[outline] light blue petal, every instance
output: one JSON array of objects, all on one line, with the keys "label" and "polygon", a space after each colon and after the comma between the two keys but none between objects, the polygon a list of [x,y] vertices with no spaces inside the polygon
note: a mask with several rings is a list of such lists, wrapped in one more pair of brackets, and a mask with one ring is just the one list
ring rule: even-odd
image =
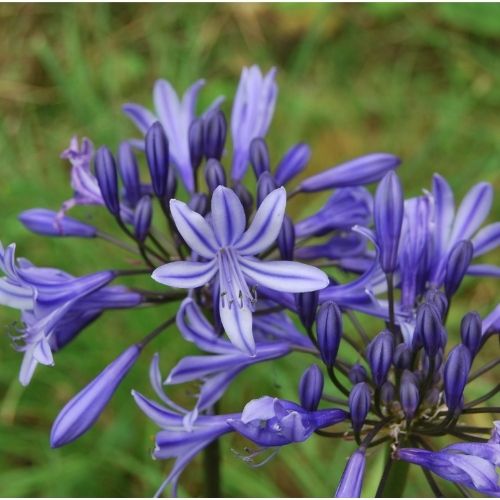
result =
[{"label": "light blue petal", "polygon": [[231,245],[240,239],[245,229],[246,221],[245,213],[241,202],[235,192],[231,189],[222,186],[218,186],[213,193],[211,205],[211,214],[214,231],[217,240],[220,246],[227,246]]},{"label": "light blue petal", "polygon": [[474,257],[482,255],[496,248],[500,245],[500,222],[496,222],[482,228],[476,235],[472,240],[474,248]]},{"label": "light blue petal", "polygon": [[131,103],[127,103],[122,108],[124,112],[134,123],[143,134],[145,134],[152,124],[157,120],[153,113],[143,106]]},{"label": "light blue petal", "polygon": [[229,304],[221,294],[219,301],[220,305],[220,316],[222,324],[227,335],[230,340],[237,348],[251,356],[255,356],[255,343],[252,330],[252,313],[246,305],[241,306],[237,303]]},{"label": "light blue petal", "polygon": [[205,285],[212,279],[216,272],[217,268],[215,260],[205,262],[179,261],[165,264],[157,268],[152,274],[152,278],[156,281],[165,285],[180,288],[196,288]]}]

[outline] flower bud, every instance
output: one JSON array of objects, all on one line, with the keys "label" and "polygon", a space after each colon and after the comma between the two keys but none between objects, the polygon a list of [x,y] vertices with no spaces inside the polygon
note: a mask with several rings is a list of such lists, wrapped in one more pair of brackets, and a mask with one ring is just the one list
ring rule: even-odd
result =
[{"label": "flower bud", "polygon": [[204,216],[208,213],[209,205],[209,201],[207,195],[204,193],[194,193],[191,198],[188,204],[189,208],[195,212],[199,213],[200,215]]},{"label": "flower bud", "polygon": [[350,370],[348,374],[348,377],[350,381],[354,384],[355,384],[366,381],[367,377],[367,373],[365,368],[361,365],[359,363],[355,363]]},{"label": "flower bud", "polygon": [[264,139],[259,137],[252,140],[250,147],[250,160],[256,177],[258,180],[262,173],[270,171],[270,162],[269,151],[266,143]]},{"label": "flower bud", "polygon": [[378,185],[375,197],[374,206],[374,218],[378,245],[379,247],[379,261],[383,271],[386,273],[393,273],[398,263],[398,250],[404,211],[404,201],[402,189],[398,176],[393,171],[389,171]]},{"label": "flower bud", "polygon": [[299,174],[305,168],[311,157],[311,150],[309,146],[305,144],[296,144],[287,151],[278,165],[277,165],[274,176],[276,183],[280,186],[284,185]]},{"label": "flower bud", "polygon": [[382,385],[380,389],[380,400],[383,404],[387,406],[388,405],[395,399],[395,388],[393,384],[389,381],[385,381]]},{"label": "flower bud", "polygon": [[175,171],[173,168],[169,168],[167,175],[167,182],[166,186],[165,195],[163,199],[164,202],[168,202],[175,197],[176,192],[177,188],[177,176]]},{"label": "flower bud", "polygon": [[445,294],[438,290],[433,289],[426,292],[424,299],[425,299],[425,302],[432,304],[437,310],[440,316],[441,320],[443,320],[445,316],[446,312],[448,308],[448,301]]},{"label": "flower bud", "polygon": [[463,403],[463,392],[466,385],[471,365],[472,359],[469,349],[464,344],[459,344],[450,351],[444,369],[444,391],[446,403],[451,412],[456,413],[460,411]]},{"label": "flower bud", "polygon": [[444,281],[444,285],[446,296],[449,298],[453,296],[459,287],[473,257],[473,244],[468,240],[461,240],[455,244],[449,254],[446,268],[446,272]]},{"label": "flower bud", "polygon": [[418,307],[416,318],[416,323],[414,335],[418,336],[422,343],[425,351],[429,356],[434,355],[438,349],[444,347],[443,340],[443,332],[444,328],[437,308],[429,303],[423,303]]},{"label": "flower bud", "polygon": [[195,119],[191,124],[189,128],[188,136],[190,159],[193,170],[197,169],[201,163],[204,153],[204,125],[202,119]]},{"label": "flower bud", "polygon": [[159,122],[155,122],[149,129],[146,134],[145,141],[145,152],[151,178],[153,191],[158,198],[163,198],[166,194],[168,170],[169,170],[169,144],[163,127]]},{"label": "flower bud", "polygon": [[283,219],[283,224],[280,233],[279,233],[277,242],[281,257],[284,260],[294,260],[295,235],[294,224],[290,218],[286,214]]},{"label": "flower bud", "polygon": [[476,312],[469,312],[462,318],[460,330],[462,342],[469,350],[473,358],[477,353],[481,344],[482,336],[482,321],[480,315]]},{"label": "flower bud", "polygon": [[320,355],[322,359],[327,366],[333,366],[337,355],[343,330],[342,321],[342,315],[340,310],[334,302],[330,301],[322,304],[318,310],[316,322],[317,338]]},{"label": "flower bud", "polygon": [[125,192],[125,196],[130,206],[135,207],[141,196],[141,186],[138,166],[136,158],[129,143],[127,142],[122,142],[119,147],[118,154],[118,165]]},{"label": "flower bud", "polygon": [[308,330],[311,328],[316,318],[317,306],[318,308],[319,292],[317,291],[313,291],[311,292],[307,292],[295,294],[295,298],[297,313],[304,327]]},{"label": "flower bud", "polygon": [[267,196],[269,194],[277,188],[276,184],[272,176],[269,172],[264,172],[259,178],[257,184],[257,207],[259,207],[263,201]]},{"label": "flower bud", "polygon": [[341,477],[339,484],[335,493],[335,498],[360,498],[364,476],[366,459],[364,450],[358,449],[350,457]]},{"label": "flower bud", "polygon": [[150,228],[152,217],[152,204],[150,196],[145,195],[138,202],[134,212],[134,234],[138,241],[143,242],[146,238]]},{"label": "flower bud", "polygon": [[320,402],[323,391],[324,383],[324,379],[322,371],[320,369],[316,364],[312,364],[303,374],[300,380],[299,387],[299,395],[301,406],[308,411],[313,411],[317,409]]},{"label": "flower bud", "polygon": [[371,393],[370,386],[365,382],[360,382],[354,386],[351,390],[348,401],[353,430],[357,433],[360,431],[364,424],[367,415],[370,409],[371,399]]},{"label": "flower bud", "polygon": [[31,209],[23,212],[18,216],[19,220],[26,228],[35,233],[46,236],[71,236],[87,238],[91,238],[95,237],[97,233],[97,228],[67,216],[59,217],[57,213],[51,210],[43,209]]},{"label": "flower bud", "polygon": [[253,208],[253,198],[251,194],[245,186],[241,183],[237,183],[233,189],[237,195],[240,200],[244,209],[247,219],[249,218],[252,212]]},{"label": "flower bud", "polygon": [[210,193],[213,193],[219,185],[226,186],[226,175],[224,169],[218,160],[211,158],[206,162],[205,169],[205,179]]},{"label": "flower bud", "polygon": [[403,342],[397,345],[394,351],[393,362],[396,368],[401,369],[410,369],[412,361],[413,355],[413,351],[411,347],[407,344]]},{"label": "flower bud", "polygon": [[132,367],[137,359],[141,350],[139,346],[133,345],[127,349],[101,372],[95,379],[69,401],[58,415],[52,427],[50,439],[51,447],[56,448],[74,441],[88,430],[97,420],[123,379]]},{"label": "flower bud", "polygon": [[437,387],[433,387],[428,391],[427,391],[424,399],[424,403],[427,407],[431,408],[437,406],[439,402],[440,395],[440,391]]},{"label": "flower bud", "polygon": [[114,216],[118,216],[120,212],[120,206],[118,190],[118,181],[115,161],[111,152],[108,148],[103,146],[97,150],[95,161],[95,172],[97,181],[105,204],[109,212]]},{"label": "flower bud", "polygon": [[367,350],[367,355],[372,374],[373,379],[376,386],[380,387],[385,381],[392,362],[393,354],[393,339],[392,334],[386,330],[377,335],[369,344]]},{"label": "flower bud", "polygon": [[420,401],[420,393],[414,375],[410,371],[404,370],[401,378],[400,391],[400,401],[402,408],[407,420],[411,420],[414,416]]},{"label": "flower bud", "polygon": [[226,139],[227,127],[226,119],[224,113],[220,110],[218,110],[210,115],[210,116],[206,121],[204,125],[204,150],[206,158],[220,160],[223,153]]}]

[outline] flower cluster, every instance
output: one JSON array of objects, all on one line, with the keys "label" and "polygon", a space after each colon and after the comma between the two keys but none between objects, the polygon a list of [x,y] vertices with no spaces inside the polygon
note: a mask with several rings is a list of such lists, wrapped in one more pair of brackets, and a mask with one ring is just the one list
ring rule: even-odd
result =
[{"label": "flower cluster", "polygon": [[[297,181],[311,158],[307,144],[292,145],[275,166],[271,161],[265,138],[272,120],[277,96],[276,71],[263,72],[256,66],[244,68],[234,100],[229,128],[220,97],[201,115],[196,114],[197,96],[205,82],[195,82],[180,99],[168,81],[160,80],[154,86],[154,111],[133,103],[123,107],[143,136],[122,141],[116,155],[104,145],[95,151],[90,140],[73,138],[61,157],[70,162],[73,195],[56,210],[30,209],[19,215],[23,226],[44,236],[94,238],[133,253],[140,264],[128,269],[106,269],[78,278],[58,269],[39,267],[15,255],[15,244],[0,248],[0,303],[21,310],[21,321],[11,327],[14,348],[24,353],[19,378],[27,386],[38,364],[54,365],[54,355],[107,310],[177,303],[177,314],[134,342],[64,406],[52,426],[50,446],[64,446],[90,430],[146,346],[174,325],[182,337],[199,351],[180,360],[163,379],[157,353],[153,357],[149,377],[160,404],[133,390],[134,403],[159,427],[152,457],[176,460],[158,495],[169,485],[175,495],[181,472],[198,453],[211,447],[225,434],[237,433],[257,445],[259,454],[268,451],[270,459],[281,447],[317,436],[352,442],[352,453],[334,493],[339,497],[360,497],[368,455],[390,449],[378,492],[381,496],[394,461],[404,461],[422,467],[433,493],[442,497],[435,475],[455,483],[466,496],[468,488],[498,497],[500,488],[496,467],[500,465],[500,423],[491,430],[467,422],[468,414],[498,414],[500,408],[482,405],[499,394],[499,385],[477,399],[468,399],[467,386],[500,364],[498,355],[481,367],[477,355],[500,331],[500,305],[483,317],[473,310],[464,314],[459,331],[448,336],[446,324],[453,299],[465,276],[500,277],[500,267],[474,261],[500,245],[500,221],[482,227],[492,205],[492,187],[486,182],[472,187],[456,210],[453,193],[445,178],[435,174],[431,189],[406,200],[396,170],[401,162],[395,155],[380,152],[364,155]],[[240,373],[251,366],[287,356],[296,351],[315,360],[298,380],[297,402],[255,392],[255,399],[242,402],[236,413],[220,414],[218,403]],[[120,238],[67,215],[74,205],[96,205],[107,211],[123,234]],[[323,191],[331,193],[323,207],[298,222],[286,214],[287,200]],[[168,396],[163,386],[198,382],[200,389],[192,406],[186,409]],[[163,292],[112,284],[114,279],[143,274],[166,286]],[[356,363],[342,357],[344,344],[356,349]],[[438,451],[432,441],[445,435],[453,442]],[[361,325],[357,313],[371,316],[369,330]],[[155,225],[153,214],[166,220],[166,232]],[[243,181],[253,175],[256,181],[253,195]],[[330,396],[324,375],[335,392]],[[373,194],[366,186],[377,184]],[[342,281],[333,276],[351,276]]]}]

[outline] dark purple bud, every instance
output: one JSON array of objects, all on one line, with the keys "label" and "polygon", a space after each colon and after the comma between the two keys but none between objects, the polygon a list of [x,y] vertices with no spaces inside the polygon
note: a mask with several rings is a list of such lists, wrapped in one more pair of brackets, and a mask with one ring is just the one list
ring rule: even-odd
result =
[{"label": "dark purple bud", "polygon": [[377,187],[374,204],[374,219],[378,244],[380,252],[379,257],[380,265],[385,273],[393,273],[398,263],[398,250],[404,211],[404,201],[402,189],[398,176],[394,171],[389,171],[384,177]]},{"label": "dark purple bud", "polygon": [[469,350],[473,358],[477,353],[481,344],[482,336],[482,321],[480,315],[476,312],[468,312],[463,318],[461,322],[461,327],[460,329],[462,342]]},{"label": "dark purple bud", "polygon": [[277,188],[276,184],[272,176],[269,172],[264,172],[259,178],[257,184],[257,207],[259,207],[268,194],[269,194]]},{"label": "dark purple bud", "polygon": [[393,335],[387,330],[378,334],[369,344],[367,350],[367,355],[373,378],[375,385],[379,387],[385,382],[392,362],[393,354]]},{"label": "dark purple bud", "polygon": [[429,356],[434,355],[440,348],[444,347],[443,340],[443,332],[444,328],[437,308],[429,303],[423,303],[418,308],[416,316],[416,324],[414,334],[414,336],[417,336],[422,343],[425,351]]},{"label": "dark purple bud", "polygon": [[319,296],[319,291],[314,291],[312,292],[307,292],[295,294],[295,298],[297,313],[304,327],[308,330],[312,327],[316,318]]},{"label": "dark purple bud", "polygon": [[367,379],[367,374],[366,370],[363,366],[358,363],[355,363],[349,371],[348,376],[349,380],[354,384],[355,384],[366,381]]},{"label": "dark purple bud", "polygon": [[159,122],[155,122],[149,129],[146,134],[145,141],[145,151],[154,193],[159,198],[164,198],[167,187],[167,179],[169,167],[169,144],[163,127]]},{"label": "dark purple bud", "polygon": [[395,398],[395,388],[391,381],[387,381],[381,386],[380,391],[380,401],[386,406],[393,402]]},{"label": "dark purple bud", "polygon": [[283,224],[280,233],[279,233],[277,242],[281,257],[284,260],[294,260],[295,235],[294,224],[290,218],[286,214],[283,220]]},{"label": "dark purple bud", "polygon": [[245,186],[241,183],[237,183],[233,188],[243,206],[247,219],[248,219],[252,212],[253,208],[253,198],[251,194]]},{"label": "dark purple bud", "polygon": [[445,294],[438,290],[434,289],[426,292],[424,298],[425,302],[432,304],[437,309],[442,320],[444,319],[448,306],[448,301]]},{"label": "dark purple bud", "polygon": [[407,420],[411,420],[414,416],[420,401],[420,395],[414,374],[404,369],[401,379],[400,388],[400,401],[402,408]]},{"label": "dark purple bud", "polygon": [[118,152],[118,165],[125,192],[125,196],[131,206],[135,207],[141,196],[141,186],[138,166],[136,158],[129,143],[123,141],[120,145]]},{"label": "dark purple bud", "polygon": [[226,186],[226,175],[224,169],[219,161],[216,159],[211,158],[206,162],[205,169],[205,177],[208,189],[212,194],[219,185]]},{"label": "dark purple bud", "polygon": [[209,207],[209,199],[205,193],[194,193],[191,198],[188,204],[189,208],[195,212],[199,213],[200,215],[204,216],[208,213]]},{"label": "dark purple bud", "polygon": [[115,216],[119,216],[120,210],[120,206],[118,188],[117,170],[114,158],[111,152],[107,147],[103,146],[97,150],[95,161],[95,174],[104,202],[109,212]]},{"label": "dark purple bud", "polygon": [[442,366],[443,360],[443,356],[442,349],[440,349],[432,355],[435,358],[431,362],[431,357],[425,352],[422,359],[422,376],[425,380],[429,375],[429,371],[432,366],[433,373],[434,375],[432,380],[437,382],[440,378],[440,369]]},{"label": "dark purple bud", "polygon": [[342,321],[342,314],[338,306],[333,301],[329,301],[322,304],[319,309],[317,315],[316,322],[317,340],[321,358],[327,366],[333,366],[337,355],[342,335],[343,328]]},{"label": "dark purple bud", "polygon": [[303,374],[300,380],[299,387],[299,395],[301,406],[308,411],[314,411],[317,409],[320,402],[323,391],[324,383],[324,379],[323,374],[319,367],[315,364],[312,364]]},{"label": "dark purple bud", "polygon": [[461,240],[454,245],[448,257],[444,282],[444,286],[446,295],[449,298],[453,296],[459,287],[473,257],[473,244],[468,240]]},{"label": "dark purple bud", "polygon": [[150,228],[152,217],[152,204],[150,196],[146,195],[139,200],[136,206],[134,213],[134,234],[138,241],[143,242],[146,238]]},{"label": "dark purple bud", "polygon": [[94,227],[67,216],[58,217],[57,212],[45,209],[31,209],[21,213],[18,217],[20,221],[26,228],[35,233],[46,236],[73,236],[87,238],[96,237],[97,229]]},{"label": "dark purple bud", "polygon": [[328,169],[319,174],[313,176],[306,179],[300,184],[299,189],[304,192],[313,192],[342,187],[349,187],[369,184],[378,181],[383,178],[386,173],[398,167],[400,163],[400,159],[391,154],[385,153],[374,153],[359,157]]},{"label": "dark purple bud", "polygon": [[191,124],[189,128],[188,136],[190,157],[191,163],[193,170],[197,169],[201,163],[204,153],[204,124],[202,119],[195,119]]},{"label": "dark purple bud", "polygon": [[167,176],[167,180],[164,202],[168,202],[173,198],[174,198],[176,193],[177,187],[177,176],[175,171],[172,167],[168,171]]},{"label": "dark purple bud", "polygon": [[227,131],[227,125],[224,113],[220,110],[211,114],[204,124],[204,150],[206,158],[220,160],[223,154]]},{"label": "dark purple bud", "polygon": [[311,151],[309,146],[305,144],[298,144],[291,147],[285,154],[280,162],[277,166],[274,175],[276,183],[280,186],[284,185],[299,174],[305,168],[311,157]]},{"label": "dark purple bud", "polygon": [[123,379],[135,363],[141,351],[139,346],[133,345],[127,349],[101,372],[94,380],[68,402],[57,417],[52,427],[50,439],[51,447],[56,448],[71,442],[89,430],[99,417]]},{"label": "dark purple bud", "polygon": [[413,355],[413,351],[411,347],[407,344],[403,342],[397,345],[394,351],[393,362],[396,368],[401,369],[408,369],[411,367]]},{"label": "dark purple bud", "polygon": [[351,389],[348,400],[352,426],[355,432],[360,432],[361,428],[362,428],[370,408],[371,400],[371,393],[370,386],[365,382],[360,382]]},{"label": "dark purple bud", "polygon": [[251,141],[250,147],[250,161],[254,171],[257,180],[259,179],[262,173],[270,171],[270,160],[269,151],[266,143],[263,138],[256,138]]},{"label": "dark purple bud", "polygon": [[459,344],[450,351],[444,369],[444,391],[446,403],[451,412],[456,413],[461,410],[463,401],[463,393],[468,377],[472,360],[471,354],[468,348],[464,344]]}]

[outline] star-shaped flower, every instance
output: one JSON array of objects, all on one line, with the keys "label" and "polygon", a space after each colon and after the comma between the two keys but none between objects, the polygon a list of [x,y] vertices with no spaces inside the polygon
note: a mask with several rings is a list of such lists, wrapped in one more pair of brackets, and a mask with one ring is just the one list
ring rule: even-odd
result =
[{"label": "star-shaped flower", "polygon": [[312,291],[325,288],[329,282],[327,275],[321,270],[302,263],[286,261],[260,261],[253,257],[267,249],[277,238],[282,226],[286,202],[285,188],[274,189],[263,201],[247,231],[244,208],[235,192],[221,185],[213,193],[210,217],[208,221],[179,200],[170,200],[170,210],[177,228],[187,244],[204,261],[180,261],[166,264],[154,270],[152,278],[161,283],[178,288],[195,288],[205,285],[215,278],[220,285],[219,306],[221,322],[229,338],[234,345],[251,355],[255,355],[255,343],[252,331],[252,315],[255,299],[249,288],[257,284],[278,291],[295,293]]}]

